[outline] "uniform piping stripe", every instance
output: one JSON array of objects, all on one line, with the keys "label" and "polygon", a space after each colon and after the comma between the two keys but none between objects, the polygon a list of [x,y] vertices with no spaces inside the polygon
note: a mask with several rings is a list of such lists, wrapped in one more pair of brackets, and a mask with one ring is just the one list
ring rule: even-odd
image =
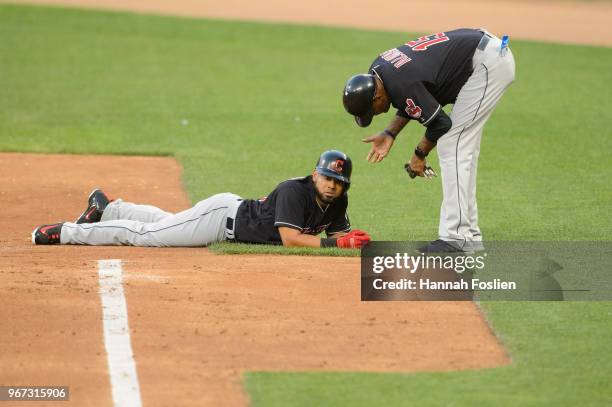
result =
[{"label": "uniform piping stripe", "polygon": [[457,191],[457,196],[459,211],[459,220],[456,231],[457,236],[459,233],[459,226],[461,225],[462,217],[461,205],[460,196],[459,177],[458,175],[459,171],[458,166],[458,146],[461,136],[466,128],[472,124],[476,118],[481,106],[487,91],[488,85],[488,69],[485,64],[482,64],[485,69],[486,75],[486,79],[485,88],[477,109],[473,118],[471,122],[463,128],[458,137],[456,145],[456,158],[455,162],[456,166]]},{"label": "uniform piping stripe", "polygon": [[162,231],[169,229],[195,221],[215,211],[222,209],[229,209],[225,206],[212,209],[202,214],[195,218],[187,220],[183,222],[172,225],[160,229],[145,231],[147,232],[138,232],[124,226],[115,226],[95,224],[81,224],[77,226],[72,226],[66,223],[62,226],[73,229],[75,228],[80,227],[87,229],[92,229],[97,228],[102,229],[106,228],[121,229],[125,229],[135,234],[140,235],[144,235],[150,233],[154,233]]},{"label": "uniform piping stripe", "polygon": [[457,192],[457,196],[459,211],[459,220],[458,222],[456,234],[459,234],[459,226],[461,225],[462,217],[461,205],[460,196],[460,189],[459,178],[458,173],[459,175],[458,162],[458,145],[460,141],[460,139],[464,131],[467,127],[468,126],[464,126],[461,131],[458,137],[456,145],[455,163],[456,167],[456,176]]},{"label": "uniform piping stripe", "polygon": [[484,99],[488,86],[488,69],[484,63],[482,64],[485,69],[486,75],[486,80],[484,92],[482,97],[480,101],[476,112],[472,121],[472,123],[475,119],[480,109],[482,102]]},{"label": "uniform piping stripe", "polygon": [[293,228],[299,229],[300,231],[304,230],[304,229],[296,225],[290,223],[284,222],[276,222],[275,221],[274,226],[283,225],[287,225]]},{"label": "uniform piping stripe", "polygon": [[425,126],[431,122],[433,118],[435,118],[440,110],[441,109],[441,105],[438,105],[438,108],[436,110],[430,117],[427,121],[422,123]]}]

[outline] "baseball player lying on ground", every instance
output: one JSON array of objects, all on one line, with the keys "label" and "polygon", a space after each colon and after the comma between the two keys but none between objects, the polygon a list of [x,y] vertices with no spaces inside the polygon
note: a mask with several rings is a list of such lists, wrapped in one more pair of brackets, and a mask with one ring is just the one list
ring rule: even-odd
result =
[{"label": "baseball player lying on ground", "polygon": [[[125,202],[120,199],[110,201],[102,191],[97,189],[90,194],[87,208],[74,224],[68,222],[40,226],[32,232],[33,244],[123,245],[169,247],[199,247],[226,240],[246,243],[279,244],[289,247],[325,247],[360,248],[371,240],[365,231],[352,230],[346,213],[352,166],[350,158],[340,151],[331,150],[322,153],[311,175],[282,182],[266,198],[259,200],[244,199],[232,193],[221,193],[199,202],[194,207],[175,214],[166,212],[156,207]],[[326,238],[316,237],[324,231],[328,234]]]}]

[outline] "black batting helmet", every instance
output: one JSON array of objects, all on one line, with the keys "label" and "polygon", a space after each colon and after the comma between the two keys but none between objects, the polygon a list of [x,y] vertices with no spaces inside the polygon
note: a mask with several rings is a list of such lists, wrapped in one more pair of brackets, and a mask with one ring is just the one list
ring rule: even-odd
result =
[{"label": "black batting helmet", "polygon": [[343,94],[343,102],[345,110],[354,116],[357,123],[360,127],[367,127],[371,122],[374,114],[372,105],[374,97],[376,93],[376,81],[374,75],[368,74],[360,74],[352,77],[346,83]]},{"label": "black batting helmet", "polygon": [[338,180],[344,183],[345,186],[344,191],[346,192],[350,186],[350,179],[352,171],[352,161],[347,155],[340,151],[336,150],[328,150],[321,154],[318,160],[315,168],[318,173]]}]

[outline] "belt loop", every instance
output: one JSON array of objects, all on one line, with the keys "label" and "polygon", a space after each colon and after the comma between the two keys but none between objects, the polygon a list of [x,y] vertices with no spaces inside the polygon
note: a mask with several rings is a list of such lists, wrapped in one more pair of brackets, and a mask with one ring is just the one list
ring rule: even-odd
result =
[{"label": "belt loop", "polygon": [[225,222],[225,239],[229,240],[233,240],[237,237],[234,233],[234,227],[236,223],[233,218],[228,217],[226,221]]},{"label": "belt loop", "polygon": [[234,228],[235,224],[235,220],[232,218],[228,217],[226,221],[225,234],[226,240],[234,240],[235,238]]},{"label": "belt loop", "polygon": [[228,204],[228,209],[226,213],[225,236],[226,240],[235,240],[235,233],[237,212],[239,208],[243,201],[241,197],[232,194],[232,198]]},{"label": "belt loop", "polygon": [[478,50],[484,51],[486,48],[489,42],[490,38],[486,33],[484,33],[477,47]]}]

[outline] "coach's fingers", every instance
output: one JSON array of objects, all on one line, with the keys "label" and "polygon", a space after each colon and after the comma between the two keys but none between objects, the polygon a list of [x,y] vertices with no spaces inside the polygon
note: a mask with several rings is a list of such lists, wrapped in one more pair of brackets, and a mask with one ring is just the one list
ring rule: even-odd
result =
[{"label": "coach's fingers", "polygon": [[376,134],[362,139],[362,142],[367,143],[369,143],[375,141],[378,135]]},{"label": "coach's fingers", "polygon": [[379,153],[374,149],[372,149],[368,155],[367,157],[367,161],[374,163],[380,162],[381,158]]},{"label": "coach's fingers", "polygon": [[430,167],[426,167],[424,173],[426,177],[430,179],[437,176],[436,172]]}]

